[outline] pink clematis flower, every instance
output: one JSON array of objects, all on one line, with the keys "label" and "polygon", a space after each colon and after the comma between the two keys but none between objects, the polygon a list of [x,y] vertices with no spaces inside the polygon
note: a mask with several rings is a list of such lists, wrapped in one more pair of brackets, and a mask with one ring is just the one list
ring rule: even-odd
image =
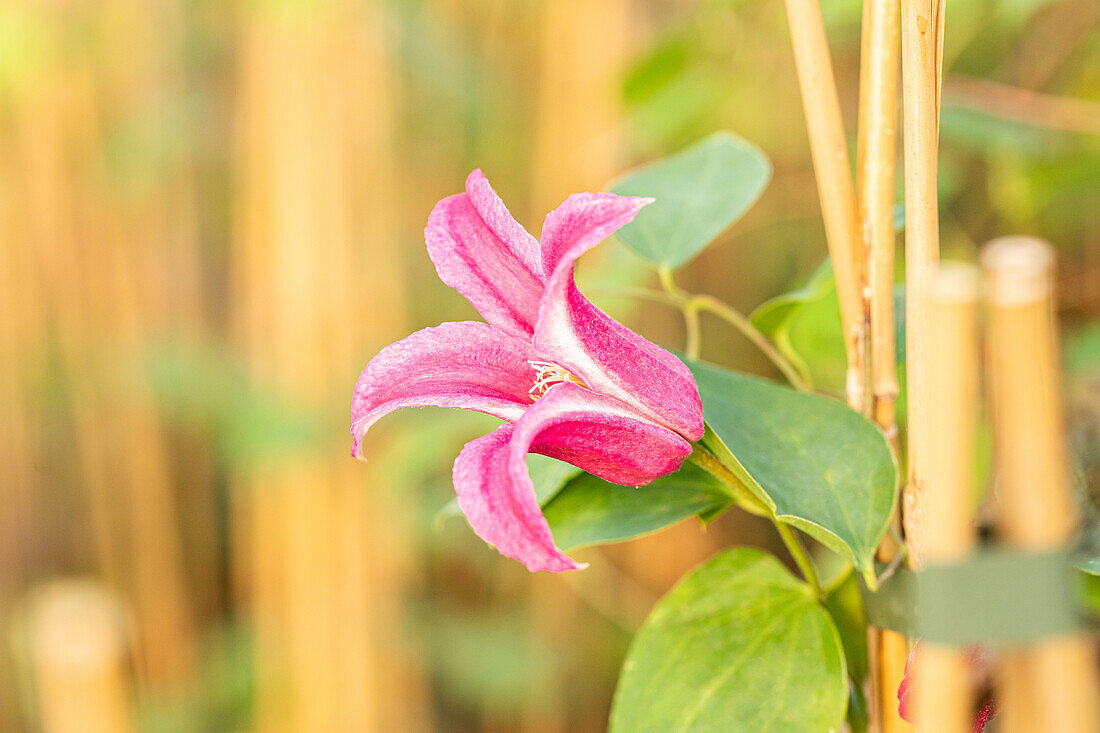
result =
[{"label": "pink clematis flower", "polygon": [[700,397],[691,373],[680,360],[616,322],[580,294],[573,281],[576,258],[627,223],[651,200],[603,193],[574,194],[546,217],[539,242],[515,221],[479,169],[468,176],[465,192],[441,200],[432,211],[425,232],[428,252],[443,282],[457,289],[488,322],[453,322],[422,330],[384,349],[370,361],[356,385],[351,412],[352,454],[362,459],[362,438],[371,425],[384,415],[400,408],[431,405],[479,410],[507,421],[496,430],[467,444],[454,463],[453,477],[458,503],[476,533],[505,555],[519,560],[530,570],[563,571],[582,567],[555,546],[526,468],[525,454],[534,452],[560,459],[617,484],[643,485],[678,469],[704,431]]}]

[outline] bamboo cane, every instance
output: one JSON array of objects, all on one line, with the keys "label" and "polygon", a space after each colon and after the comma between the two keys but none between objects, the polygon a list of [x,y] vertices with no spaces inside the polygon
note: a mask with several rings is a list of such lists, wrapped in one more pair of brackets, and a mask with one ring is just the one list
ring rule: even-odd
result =
[{"label": "bamboo cane", "polygon": [[[298,408],[327,413],[335,406],[333,385],[345,384],[371,352],[402,331],[400,277],[395,277],[393,222],[392,100],[376,8],[335,1],[291,8],[257,10],[243,16],[239,144],[241,191],[233,278],[238,332],[246,347],[255,379]],[[257,731],[419,730],[409,699],[418,685],[395,654],[383,656],[379,643],[395,623],[400,592],[394,551],[387,538],[399,516],[362,485],[364,473],[348,456],[345,441],[302,446],[276,466],[242,471],[237,507],[237,570],[249,574],[252,613],[257,625],[256,664],[261,673],[256,700]]]},{"label": "bamboo cane", "polygon": [[132,717],[122,609],[116,598],[100,586],[88,581],[56,581],[39,589],[28,604],[27,621],[39,716],[42,733],[126,733],[135,729]]},{"label": "bamboo cane", "polygon": [[[866,275],[869,292],[871,375],[871,413],[894,450],[899,450],[895,408],[898,392],[896,372],[893,283],[895,238],[893,228],[893,207],[896,152],[897,72],[899,57],[899,0],[866,0],[863,8],[858,149],[858,195],[864,245],[868,253]],[[869,628],[869,719],[874,730],[880,730],[888,719],[893,729],[902,724],[896,713],[896,687],[903,675],[907,654],[907,640],[896,632]],[[877,555],[881,561],[891,562],[899,550],[893,539],[887,537],[880,546]],[[891,523],[900,532],[900,519],[896,513]]]},{"label": "bamboo cane", "polygon": [[787,15],[801,91],[828,245],[834,269],[848,356],[847,392],[849,405],[863,413],[867,397],[864,392],[867,337],[865,301],[863,294],[865,254],[838,96],[820,8],[818,0],[786,0]]},{"label": "bamboo cane", "polygon": [[[38,531],[38,520],[47,512],[42,501],[44,481],[39,467],[41,458],[42,411],[35,397],[35,375],[45,360],[42,341],[44,306],[41,290],[27,273],[33,271],[25,224],[16,214],[18,208],[16,190],[17,182],[10,155],[6,149],[0,155],[0,222],[4,222],[4,236],[0,237],[0,464],[5,467],[5,480],[0,483],[0,501],[6,509],[0,513],[0,536],[7,538],[0,546],[0,598],[13,598],[31,573],[24,550]],[[20,726],[14,661],[8,645],[0,644],[0,730],[19,730]]]},{"label": "bamboo cane", "polygon": [[[978,414],[978,368],[979,362],[977,310],[979,274],[976,267],[965,265],[942,266],[930,278],[925,306],[929,327],[928,347],[935,358],[931,360],[927,374],[928,392],[934,397],[922,444],[926,446],[927,511],[924,560],[933,563],[958,562],[974,548],[975,540],[972,519],[971,493]],[[962,649],[925,641],[922,645],[915,673],[916,718],[920,729],[940,733],[966,733],[970,730],[973,707],[967,663]]]},{"label": "bamboo cane", "polygon": [[897,69],[900,49],[898,35],[899,11],[898,0],[867,0],[864,7],[864,50],[861,59],[858,178],[860,211],[865,246],[868,251],[867,281],[870,291],[873,416],[893,445],[897,446],[897,427],[895,421],[895,407],[898,394],[895,353],[894,306],[893,296],[895,235],[893,225],[893,211],[895,180],[897,99]]},{"label": "bamboo cane", "polygon": [[939,258],[937,187],[938,115],[944,0],[902,0],[901,29],[903,66],[905,195],[906,215],[906,279],[907,309],[906,326],[908,433],[908,475],[903,497],[903,517],[910,563],[919,565],[923,555],[923,529],[926,513],[924,497],[925,449],[920,437],[929,434],[928,412],[932,398],[925,383],[930,362],[937,358],[928,350],[929,326],[923,307],[928,279]]},{"label": "bamboo cane", "polygon": [[[1067,451],[1061,400],[1052,289],[1053,253],[1048,245],[1033,238],[1013,237],[996,240],[984,249],[981,260],[988,280],[989,321],[987,350],[997,473],[1001,508],[1000,529],[1008,545],[1039,550],[1064,547],[1074,535],[1077,519],[1068,479]],[[1004,728],[1007,733],[1086,732],[1100,730],[1100,710],[1097,698],[1099,687],[1091,642],[1084,636],[1071,635],[1048,640],[1004,656],[1002,688]]]},{"label": "bamboo cane", "polygon": [[141,670],[155,680],[178,680],[191,663],[191,627],[164,439],[138,376],[126,374],[124,400],[115,392],[119,364],[105,358],[105,353],[135,353],[143,314],[137,283],[150,281],[147,272],[138,277],[126,248],[139,242],[127,232],[132,214],[99,187],[95,174],[103,168],[104,120],[110,112],[104,80],[97,72],[91,51],[80,47],[72,64],[52,59],[35,83],[23,86],[13,101],[13,119],[26,186],[26,218],[45,294],[49,297],[62,367],[69,376],[70,407],[75,430],[72,442],[80,462],[80,482],[87,495],[101,571],[110,579],[126,586],[134,597],[139,632],[134,643]]}]

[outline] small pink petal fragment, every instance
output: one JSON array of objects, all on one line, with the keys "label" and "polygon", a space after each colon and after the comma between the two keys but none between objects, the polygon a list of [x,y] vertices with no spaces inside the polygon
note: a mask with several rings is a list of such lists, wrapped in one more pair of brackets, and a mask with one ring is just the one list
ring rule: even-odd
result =
[{"label": "small pink petal fragment", "polygon": [[555,385],[513,425],[503,426],[491,434],[468,444],[454,464],[454,479],[459,505],[477,534],[507,556],[521,561],[530,571],[545,570],[556,572],[580,568],[554,545],[550,529],[540,510],[524,459],[529,451],[561,459],[612,482],[640,486],[677,470],[691,451],[691,446],[681,436],[647,420],[622,403],[568,382]]},{"label": "small pink petal fragment", "polygon": [[702,407],[695,381],[687,367],[673,355],[616,322],[586,299],[576,288],[573,277],[574,263],[579,256],[632,219],[650,199],[618,197],[611,194],[576,194],[547,217],[542,240],[544,266],[553,265],[541,303],[534,338],[535,353],[560,364],[595,391],[612,396],[629,404],[647,417],[692,441],[700,439],[703,433]]},{"label": "small pink petal fragment", "polygon": [[543,287],[542,269],[538,242],[517,223],[478,169],[468,176],[466,192],[442,199],[432,211],[425,232],[427,249],[441,280],[461,293],[489,323],[519,334],[528,335],[533,331]]},{"label": "small pink petal fragment", "polygon": [[453,322],[421,330],[387,347],[374,357],[361,374],[354,392],[351,413],[351,432],[354,440],[353,455],[361,457],[361,439],[371,425],[386,414],[405,407],[434,406],[472,409],[511,421],[518,420],[532,400],[528,393],[535,372],[527,362],[529,345],[527,340],[480,322]]},{"label": "small pink petal fragment", "polygon": [[[906,663],[903,679],[899,686],[897,693],[899,702],[898,711],[900,718],[911,723],[915,723],[914,691],[919,681],[916,674],[920,649],[923,642],[917,641]],[[997,714],[999,707],[998,701],[990,696],[981,700],[972,723],[973,733],[982,733],[990,720]],[[980,677],[989,671],[983,668],[989,665],[988,656],[982,648],[973,645],[966,650],[967,663],[972,667],[972,672],[977,672]]]}]

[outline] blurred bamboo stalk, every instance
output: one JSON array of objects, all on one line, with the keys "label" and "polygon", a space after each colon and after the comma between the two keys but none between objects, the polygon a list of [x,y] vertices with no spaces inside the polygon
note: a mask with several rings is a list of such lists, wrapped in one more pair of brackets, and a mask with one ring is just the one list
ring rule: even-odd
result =
[{"label": "blurred bamboo stalk", "polygon": [[538,219],[561,203],[568,194],[579,191],[599,190],[620,171],[619,133],[623,116],[617,87],[627,61],[630,22],[632,17],[630,0],[610,0],[594,3],[583,0],[557,0],[540,5],[543,32],[532,172],[532,211]]},{"label": "blurred bamboo stalk", "polygon": [[135,730],[129,682],[124,614],[117,598],[93,581],[59,580],[37,589],[29,600],[26,610],[26,622],[39,721],[43,733],[124,733]]},{"label": "blurred bamboo stalk", "polygon": [[[1076,531],[1077,517],[1069,482],[1053,295],[1053,251],[1045,242],[1028,237],[1007,237],[988,244],[981,255],[986,276],[989,313],[987,356],[995,454],[1001,510],[999,523],[1006,544],[1041,551],[1067,546]],[[1086,635],[1071,635],[1042,642],[1004,655],[1001,691],[1004,730],[1008,733],[1085,732],[1100,730],[1099,689],[1092,642]]]},{"label": "blurred bamboo stalk", "polygon": [[847,395],[850,406],[860,412],[865,411],[869,397],[865,392],[865,370],[869,357],[867,353],[867,326],[869,319],[869,306],[864,287],[867,263],[839,101],[819,0],[786,0],[787,15],[801,91],[829,251],[835,274],[848,360]]},{"label": "blurred bamboo stalk", "polygon": [[[921,427],[929,431],[918,438],[926,448],[927,512],[924,561],[946,564],[963,560],[975,545],[972,490],[979,403],[979,342],[977,316],[980,271],[972,265],[942,265],[929,279],[925,305],[930,337],[927,346],[935,357],[930,361],[927,376],[928,393],[934,397],[928,422]],[[960,648],[923,641],[914,675],[916,721],[921,730],[943,733],[966,733],[971,730],[974,707],[970,676],[964,651]]]},{"label": "blurred bamboo stalk", "polygon": [[[392,158],[393,92],[383,42],[380,6],[335,2],[257,7],[242,15],[237,146],[241,199],[236,214],[238,242],[233,267],[236,323],[258,384],[307,417],[346,409],[346,388],[371,353],[404,328],[393,225],[397,179]],[[243,469],[235,499],[237,570],[248,574],[252,615],[256,628],[256,731],[415,731],[423,728],[417,680],[403,672],[399,650],[381,646],[387,634],[396,635],[400,564],[391,534],[398,516],[379,494],[384,482],[375,476],[368,491],[363,465],[352,462],[344,429],[325,430],[325,440],[297,445],[279,455],[264,451],[262,462]]]},{"label": "blurred bamboo stalk", "polygon": [[[893,220],[896,157],[897,83],[899,56],[899,0],[865,0],[863,10],[857,167],[859,207],[867,265],[865,286],[870,292],[870,412],[896,453],[899,449],[896,403],[899,391],[896,366],[894,297],[895,237]],[[896,688],[903,675],[907,656],[907,640],[895,631],[869,628],[869,719],[873,730],[882,730],[887,717],[893,730],[901,723],[896,711]],[[878,549],[877,558],[885,563],[894,560],[899,550],[893,538],[887,536]],[[900,517],[896,511],[892,521],[893,528],[900,533]]]},{"label": "blurred bamboo stalk", "polygon": [[[48,274],[41,284],[51,304],[54,327],[69,394],[73,424],[72,441],[82,466],[81,476],[88,498],[100,566],[107,577],[127,588],[134,601],[139,630],[134,647],[143,677],[154,683],[177,681],[188,672],[193,661],[192,630],[166,441],[139,369],[121,370],[117,355],[137,356],[146,313],[142,284],[160,279],[141,269],[145,239],[131,227],[138,216],[106,183],[104,154],[114,100],[106,91],[110,84],[96,65],[91,46],[74,49],[56,49],[32,82],[19,87],[12,101],[12,116],[25,186],[25,210],[40,274]],[[102,20],[119,18],[110,5],[101,9]],[[63,14],[48,20],[56,25],[69,21]]]},{"label": "blurred bamboo stalk", "polygon": [[[17,215],[15,186],[19,185],[13,169],[8,137],[0,154],[0,221],[6,222],[5,236],[0,237],[0,465],[5,466],[5,480],[0,483],[0,500],[5,508],[0,514],[0,567],[0,616],[4,616],[4,601],[15,597],[32,572],[31,554],[26,548],[41,525],[41,501],[43,482],[36,465],[42,454],[41,433],[42,419],[41,410],[33,397],[36,384],[33,376],[44,360],[39,336],[43,328],[44,315],[41,291],[26,274],[32,270],[25,226]],[[15,681],[15,666],[8,645],[0,643],[0,731],[21,729]]]},{"label": "blurred bamboo stalk", "polygon": [[934,397],[928,390],[926,381],[931,362],[940,357],[928,350],[929,326],[924,307],[928,280],[939,260],[937,176],[939,100],[944,26],[944,0],[901,0],[902,69],[906,230],[906,304],[908,447],[908,476],[903,495],[903,516],[910,566],[919,566],[923,559],[925,508],[925,449],[920,438],[931,433],[929,410]]}]

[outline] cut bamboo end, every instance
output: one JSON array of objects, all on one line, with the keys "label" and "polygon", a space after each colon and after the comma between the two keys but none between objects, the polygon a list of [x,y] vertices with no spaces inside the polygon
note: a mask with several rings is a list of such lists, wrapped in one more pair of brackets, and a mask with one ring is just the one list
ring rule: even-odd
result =
[{"label": "cut bamboo end", "polygon": [[[1032,238],[1013,237],[992,242],[981,255],[986,275],[989,318],[987,352],[998,490],[1000,501],[1000,529],[1006,544],[1040,550],[1065,546],[1074,534],[1077,520],[1069,485],[1052,292],[1053,254],[1048,244]],[[1045,641],[1005,656],[1002,680],[1004,729],[1009,732],[1100,731],[1100,705],[1092,645],[1085,636],[1070,636]]]},{"label": "cut bamboo end", "polygon": [[27,622],[39,717],[43,733],[123,733],[134,729],[131,710],[130,682],[127,672],[126,614],[117,598],[97,583],[84,580],[58,580],[38,589],[27,604]]},{"label": "cut bamboo end", "polygon": [[981,256],[982,265],[990,275],[988,298],[992,304],[1003,306],[1028,303],[1051,298],[1054,261],[1053,251],[1047,244],[1035,238],[1017,236],[1000,238],[987,245]]}]

